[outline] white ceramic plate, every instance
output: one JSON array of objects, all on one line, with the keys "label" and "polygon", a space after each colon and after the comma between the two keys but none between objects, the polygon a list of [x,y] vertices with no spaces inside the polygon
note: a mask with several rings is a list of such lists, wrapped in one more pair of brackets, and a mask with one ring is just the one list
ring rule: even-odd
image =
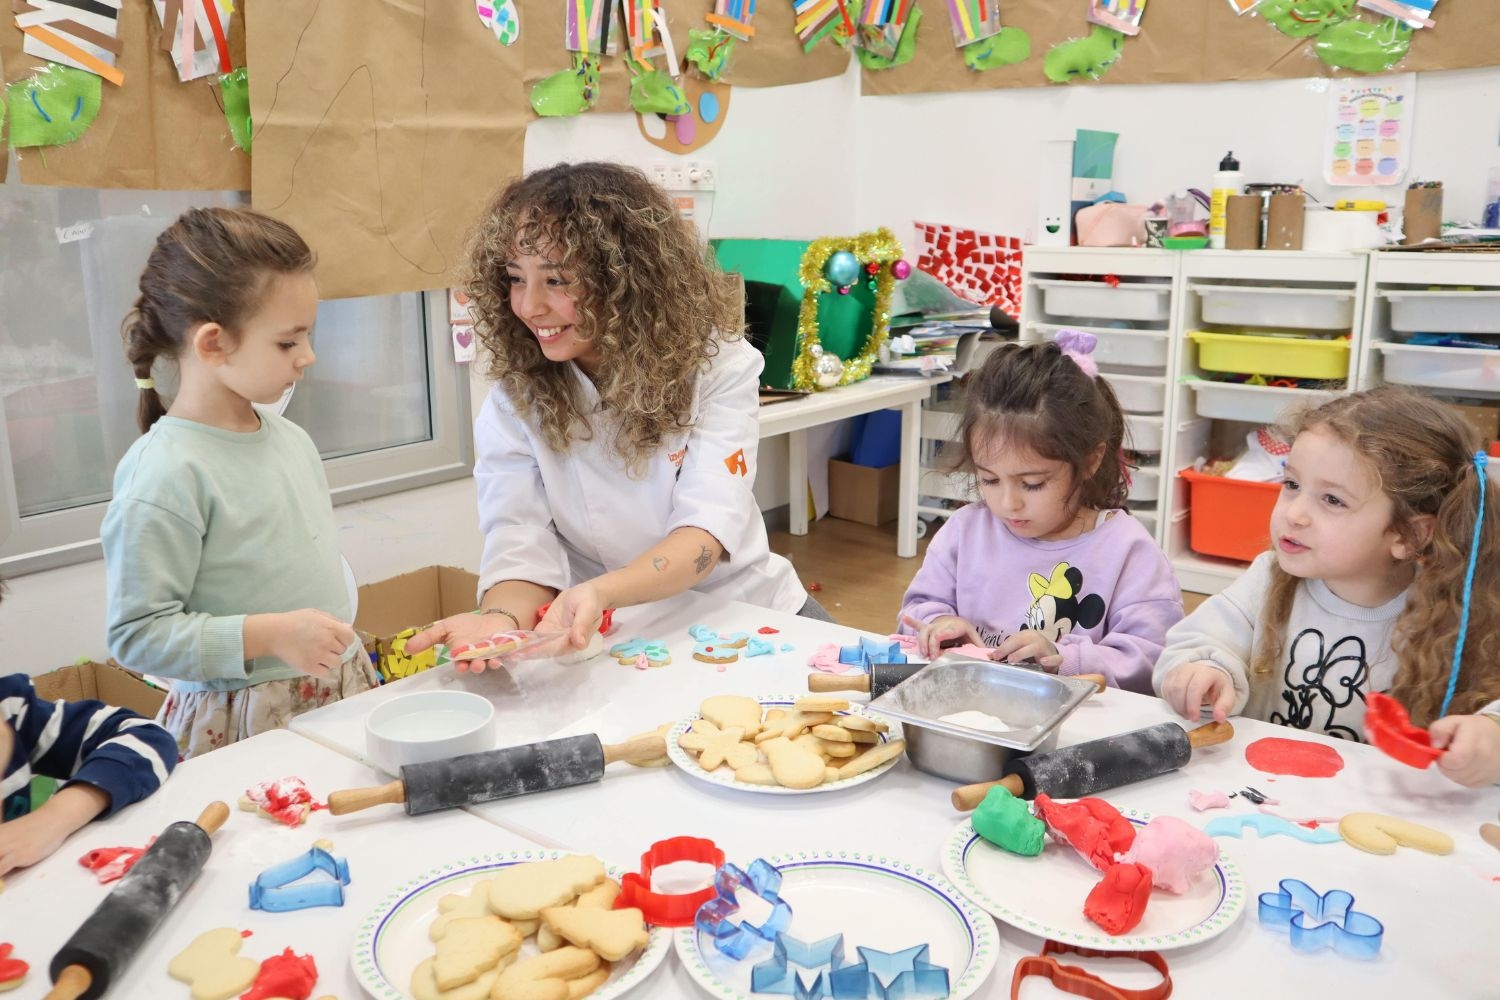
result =
[{"label": "white ceramic plate", "polygon": [[[695,756],[680,746],[679,739],[700,716],[696,714],[675,724],[666,737],[668,755],[674,764],[692,777],[723,787],[763,794],[784,795],[798,795],[841,790],[868,782],[887,772],[900,760],[900,756],[854,777],[826,783],[807,789],[794,789],[776,785],[764,785],[742,782],[736,779],[732,770],[725,766],[710,772],[700,767]],[[886,723],[890,728],[890,732],[879,735],[882,743],[901,737],[900,725],[879,714],[854,703],[848,711],[837,713],[844,715],[859,715]],[[791,709],[797,701],[810,695],[792,696],[764,696],[759,699],[763,710],[774,708]]]},{"label": "white ceramic plate", "polygon": [[[951,1000],[961,1000],[974,994],[992,972],[998,958],[998,933],[992,920],[941,876],[892,858],[842,851],[800,852],[767,858],[784,876],[780,894],[793,910],[789,933],[808,943],[842,932],[847,960],[858,961],[858,945],[893,952],[924,943],[929,945],[928,962],[948,968]],[[772,944],[762,945],[738,962],[718,952],[709,936],[690,926],[675,931],[675,949],[693,979],[713,997],[729,1000],[758,1000],[765,994],[750,994],[751,967],[771,956]],[[816,973],[797,969],[803,981],[810,982]]]},{"label": "white ceramic plate", "polygon": [[[492,877],[500,869],[525,862],[561,858],[571,852],[531,850],[485,855],[433,869],[398,888],[378,904],[359,929],[351,955],[351,966],[362,987],[377,1000],[410,1000],[409,986],[415,966],[434,953],[434,947],[427,930],[438,913],[438,901],[443,895],[468,892],[474,883]],[[606,1000],[624,994],[644,980],[665,959],[671,940],[671,931],[653,927],[647,947],[633,958],[616,963],[610,979],[590,995],[590,1000]],[[523,945],[523,957],[537,952],[533,941]],[[618,881],[622,872],[610,866],[608,876]]]},{"label": "white ceramic plate", "polygon": [[[1168,950],[1197,944],[1223,933],[1242,913],[1246,900],[1244,882],[1237,866],[1220,843],[1220,859],[1213,870],[1196,878],[1188,892],[1180,896],[1154,889],[1141,923],[1129,935],[1111,936],[1083,915],[1084,900],[1101,876],[1071,848],[1048,839],[1042,854],[1027,858],[999,849],[977,835],[967,819],[948,838],[943,853],[943,870],[963,894],[1001,920],[1025,932],[1053,940],[1106,951]],[[1120,810],[1135,825],[1144,826],[1150,815],[1132,810]]]}]

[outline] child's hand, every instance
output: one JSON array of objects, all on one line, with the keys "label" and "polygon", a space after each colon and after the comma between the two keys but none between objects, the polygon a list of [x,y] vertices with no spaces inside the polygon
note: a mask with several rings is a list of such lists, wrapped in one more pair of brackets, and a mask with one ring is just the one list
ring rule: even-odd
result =
[{"label": "child's hand", "polygon": [[935,658],[940,652],[945,642],[956,639],[966,639],[974,645],[984,645],[983,639],[979,635],[976,629],[970,623],[958,616],[947,615],[939,617],[925,624],[909,616],[903,616],[902,623],[917,631],[918,652],[927,659]]},{"label": "child's hand", "polygon": [[107,794],[92,786],[80,783],[62,788],[37,810],[0,825],[0,877],[17,868],[29,867],[45,859],[57,850],[68,837],[106,809],[110,800]]},{"label": "child's hand", "polygon": [[1500,781],[1500,720],[1488,715],[1458,715],[1438,719],[1429,728],[1433,746],[1447,750],[1437,761],[1437,766],[1446,777],[1458,784],[1469,787],[1482,787]]},{"label": "child's hand", "polygon": [[[407,640],[405,647],[407,653],[413,655],[440,644],[450,647],[484,642],[500,632],[514,628],[509,616],[460,613],[430,625]],[[502,670],[508,664],[499,656],[482,659],[454,660],[453,665],[457,672],[483,673],[488,670]]]},{"label": "child's hand", "polygon": [[355,633],[350,625],[322,611],[314,609],[304,609],[277,615],[272,643],[273,654],[305,674],[319,678],[326,677],[341,664],[346,651],[355,640]]},{"label": "child's hand", "polygon": [[1203,706],[1211,707],[1214,721],[1225,722],[1236,698],[1232,681],[1226,673],[1210,663],[1199,661],[1184,664],[1172,670],[1167,676],[1160,695],[1174,711],[1185,719],[1199,720]]},{"label": "child's hand", "polygon": [[991,654],[991,658],[1000,662],[1013,663],[1032,661],[1046,668],[1054,669],[1061,665],[1062,658],[1056,646],[1038,631],[1027,629],[1012,634],[999,644]]}]

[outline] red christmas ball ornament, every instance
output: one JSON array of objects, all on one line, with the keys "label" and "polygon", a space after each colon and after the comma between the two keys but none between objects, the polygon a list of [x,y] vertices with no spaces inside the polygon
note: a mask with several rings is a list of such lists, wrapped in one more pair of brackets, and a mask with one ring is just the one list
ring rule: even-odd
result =
[{"label": "red christmas ball ornament", "polygon": [[873,261],[866,265],[866,272],[872,275],[878,274],[880,269],[880,264]]}]

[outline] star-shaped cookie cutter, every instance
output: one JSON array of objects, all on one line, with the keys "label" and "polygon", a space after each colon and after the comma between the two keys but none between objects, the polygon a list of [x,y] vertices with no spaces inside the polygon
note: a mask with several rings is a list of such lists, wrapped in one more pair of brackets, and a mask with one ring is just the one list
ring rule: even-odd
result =
[{"label": "star-shaped cookie cutter", "polygon": [[862,946],[856,947],[862,961],[830,971],[828,978],[832,997],[838,1000],[942,1000],[950,995],[949,969],[928,962],[929,945],[924,943],[896,952],[888,952]]},{"label": "star-shaped cookie cutter", "polygon": [[[793,997],[797,1000],[823,1000],[834,995],[825,968],[831,973],[847,964],[842,933],[809,944],[786,933],[777,934],[772,957],[754,966],[751,972],[751,992]],[[811,984],[805,984],[794,967],[816,973]]]},{"label": "star-shaped cookie cutter", "polygon": [[[249,887],[249,908],[272,912],[284,912],[323,906],[343,906],[344,888],[350,881],[347,859],[333,856],[323,848],[315,846],[305,853],[264,870]],[[330,877],[306,881],[301,881],[316,872],[321,872]]]},{"label": "star-shaped cookie cutter", "polygon": [[[733,959],[743,959],[759,943],[772,941],[789,926],[792,916],[791,906],[778,896],[782,881],[781,872],[764,859],[756,859],[746,871],[727,863],[715,874],[714,887],[715,895],[698,909],[694,923],[699,930],[711,936],[718,951]],[[737,891],[747,889],[772,907],[770,914],[760,926],[732,919],[739,913]]]},{"label": "star-shaped cookie cutter", "polygon": [[858,644],[839,647],[839,663],[857,667],[867,672],[872,664],[906,664],[908,659],[899,642],[888,640],[875,640],[868,637],[861,637]]},{"label": "star-shaped cookie cutter", "polygon": [[1279,884],[1279,891],[1260,894],[1258,904],[1258,915],[1261,923],[1275,930],[1288,930],[1293,949],[1310,953],[1329,947],[1349,957],[1370,958],[1378,954],[1383,936],[1383,924],[1373,917],[1354,910],[1355,898],[1345,890],[1334,890],[1322,895],[1299,879],[1284,879]]},{"label": "star-shaped cookie cutter", "polygon": [[621,892],[615,908],[636,908],[641,910],[643,918],[650,925],[670,927],[684,927],[692,925],[699,909],[717,894],[714,885],[684,894],[657,893],[650,889],[654,870],[678,862],[697,862],[721,868],[725,861],[723,852],[711,840],[683,836],[655,842],[641,857],[640,873],[627,873],[621,879]]}]

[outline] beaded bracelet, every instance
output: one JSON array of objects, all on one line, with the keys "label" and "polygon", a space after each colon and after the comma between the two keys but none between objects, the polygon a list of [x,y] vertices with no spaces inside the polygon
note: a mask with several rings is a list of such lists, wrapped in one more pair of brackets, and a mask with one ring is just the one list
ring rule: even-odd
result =
[{"label": "beaded bracelet", "polygon": [[497,614],[504,615],[510,618],[517,630],[523,629],[518,618],[512,612],[498,608],[479,608],[472,613],[478,615]]}]

